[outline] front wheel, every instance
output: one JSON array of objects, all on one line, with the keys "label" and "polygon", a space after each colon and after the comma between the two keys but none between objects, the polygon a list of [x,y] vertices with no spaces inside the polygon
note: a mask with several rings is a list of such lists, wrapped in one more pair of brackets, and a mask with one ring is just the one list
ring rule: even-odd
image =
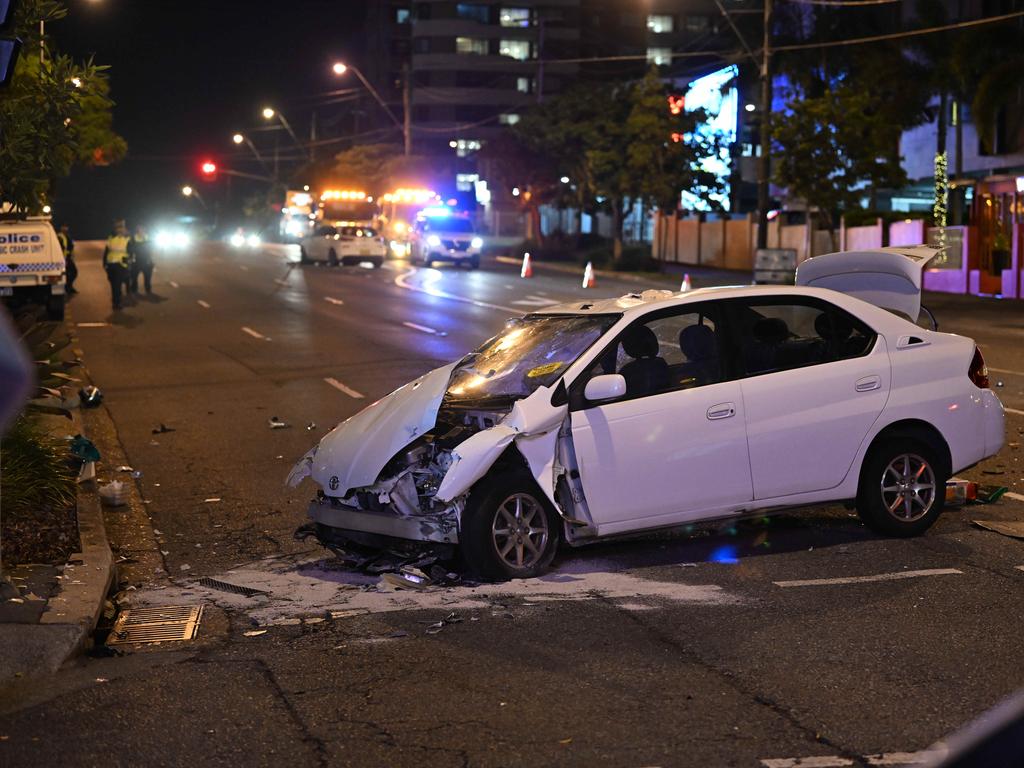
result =
[{"label": "front wheel", "polygon": [[857,502],[858,513],[866,525],[875,532],[885,536],[906,537],[919,535],[932,526],[943,510],[947,477],[935,449],[925,442],[914,438],[898,438],[883,442],[871,451],[862,469]]},{"label": "front wheel", "polygon": [[494,581],[535,577],[545,572],[554,558],[560,540],[558,516],[528,474],[516,472],[487,477],[480,481],[470,494],[463,516],[461,539],[462,555],[470,571],[483,579]]}]

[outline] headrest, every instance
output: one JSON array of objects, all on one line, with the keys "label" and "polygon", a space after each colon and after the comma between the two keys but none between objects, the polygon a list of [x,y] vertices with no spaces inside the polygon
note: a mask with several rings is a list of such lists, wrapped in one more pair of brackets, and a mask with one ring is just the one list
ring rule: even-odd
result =
[{"label": "headrest", "polygon": [[783,341],[789,337],[789,331],[785,322],[778,318],[762,318],[754,324],[752,331],[754,336],[759,342],[766,343],[778,343]]},{"label": "headrest", "polygon": [[831,313],[822,313],[815,319],[814,326],[816,331],[820,337],[829,341],[838,342],[844,341],[852,335],[853,331],[853,326],[849,319],[844,316]]},{"label": "headrest", "polygon": [[692,325],[683,329],[679,335],[679,345],[682,352],[690,361],[710,359],[716,355],[714,331],[709,326],[701,325]]},{"label": "headrest", "polygon": [[659,343],[656,335],[653,330],[646,326],[638,325],[627,330],[621,341],[623,349],[629,356],[635,359],[657,356],[659,351]]}]

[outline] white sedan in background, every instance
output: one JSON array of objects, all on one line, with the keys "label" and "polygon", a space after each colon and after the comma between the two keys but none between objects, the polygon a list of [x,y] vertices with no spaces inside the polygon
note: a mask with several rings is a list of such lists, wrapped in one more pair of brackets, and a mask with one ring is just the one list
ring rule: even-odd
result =
[{"label": "white sedan in background", "polygon": [[394,546],[397,539],[459,548],[472,572],[489,580],[535,576],[547,569],[561,540],[574,546],[605,537],[838,501],[855,506],[864,522],[882,536],[914,536],[930,528],[942,511],[948,477],[998,452],[1005,437],[1003,407],[989,385],[983,356],[971,339],[919,328],[921,269],[936,251],[923,246],[821,255],[799,266],[797,285],[708,288],[680,294],[656,291],[555,306],[510,322],[502,332],[456,363],[434,370],[373,404],[334,429],[296,465],[288,479],[293,486],[309,475],[321,486],[308,511],[322,543],[343,547],[348,543]]},{"label": "white sedan in background", "polygon": [[375,229],[369,226],[353,225],[317,227],[311,234],[300,241],[301,262],[324,262],[332,266],[354,264],[369,262],[376,268],[381,267],[387,252],[386,245]]}]

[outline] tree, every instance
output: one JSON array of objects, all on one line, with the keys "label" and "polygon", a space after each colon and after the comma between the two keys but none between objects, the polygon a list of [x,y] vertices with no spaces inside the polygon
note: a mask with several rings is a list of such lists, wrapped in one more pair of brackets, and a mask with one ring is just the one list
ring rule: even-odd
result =
[{"label": "tree", "polygon": [[112,130],[111,102],[105,68],[88,61],[80,64],[59,53],[46,41],[45,60],[40,62],[39,51],[43,43],[38,30],[39,21],[54,22],[64,17],[66,10],[59,0],[23,0],[14,19],[13,34],[24,39],[25,48],[9,87],[0,97],[0,204],[7,204],[17,211],[38,212],[49,198],[58,179],[67,175],[75,165],[105,165],[121,159],[126,151],[125,141]]},{"label": "tree", "polygon": [[774,181],[811,205],[818,205],[835,244],[835,212],[854,205],[867,188],[897,187],[906,183],[905,174],[900,164],[891,160],[887,153],[900,129],[890,123],[884,112],[878,109],[871,94],[843,85],[818,97],[792,99],[788,104],[788,111],[773,114]]}]

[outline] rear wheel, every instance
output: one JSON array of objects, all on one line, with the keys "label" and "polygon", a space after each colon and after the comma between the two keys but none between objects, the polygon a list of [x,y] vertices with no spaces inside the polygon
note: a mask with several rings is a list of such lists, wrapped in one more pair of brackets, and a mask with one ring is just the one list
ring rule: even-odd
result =
[{"label": "rear wheel", "polygon": [[934,524],[944,508],[946,476],[937,451],[925,441],[908,437],[886,440],[871,450],[862,470],[857,502],[858,513],[867,526],[877,533],[888,536],[907,537],[921,534]]},{"label": "rear wheel", "polygon": [[383,262],[383,258],[379,258],[372,260],[372,262],[373,268],[378,269],[382,267]]},{"label": "rear wheel", "polygon": [[531,477],[522,471],[492,475],[481,480],[470,494],[463,517],[460,541],[463,557],[470,571],[481,578],[497,581],[538,576],[546,571],[555,555],[560,538],[558,517]]},{"label": "rear wheel", "polygon": [[329,250],[328,257],[327,261],[329,266],[336,267],[340,264],[336,253],[333,248]]},{"label": "rear wheel", "polygon": [[52,321],[60,321],[64,320],[65,314],[65,295],[51,295],[47,302],[47,318]]}]

